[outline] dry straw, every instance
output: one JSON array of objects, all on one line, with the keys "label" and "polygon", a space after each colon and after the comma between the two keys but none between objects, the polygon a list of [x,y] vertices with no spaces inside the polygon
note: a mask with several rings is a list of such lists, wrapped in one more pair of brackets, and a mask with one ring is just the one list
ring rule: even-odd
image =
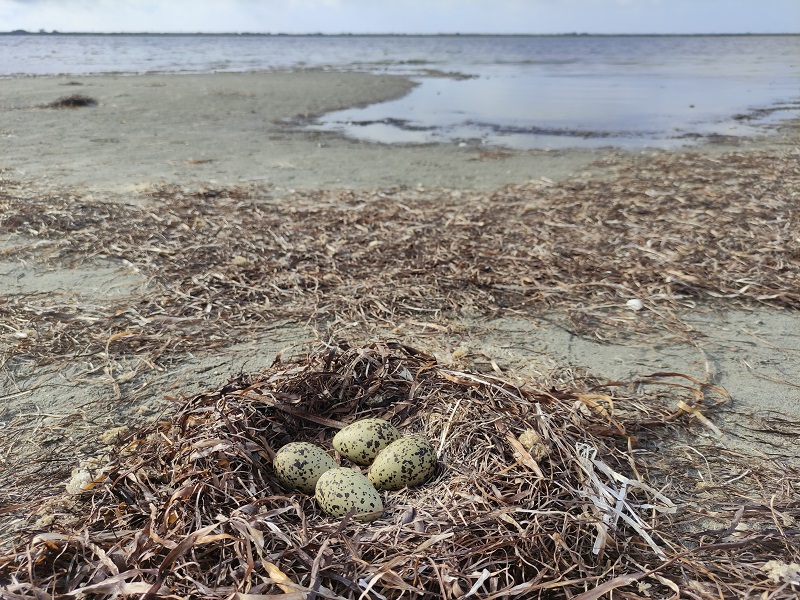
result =
[{"label": "dry straw", "polygon": [[[137,354],[155,363],[186,352],[229,344],[282,318],[305,320],[334,336],[356,323],[371,335],[422,321],[446,326],[463,315],[486,316],[512,311],[535,316],[554,313],[574,333],[605,339],[637,331],[686,332],[673,311],[710,299],[767,304],[795,309],[800,307],[800,239],[797,234],[800,169],[796,153],[751,152],[710,157],[691,154],[665,154],[601,164],[611,175],[556,184],[541,180],[488,193],[414,190],[285,192],[254,188],[187,190],[175,186],[154,189],[144,203],[103,202],[61,192],[43,194],[12,180],[0,180],[0,231],[36,239],[36,244],[12,246],[5,259],[45,258],[50,264],[67,266],[103,259],[137,271],[149,280],[145,296],[136,303],[59,302],[46,294],[7,298],[0,305],[1,334],[12,342],[15,353],[43,363],[78,354]],[[633,298],[643,303],[648,318],[638,318],[625,304]]]}]

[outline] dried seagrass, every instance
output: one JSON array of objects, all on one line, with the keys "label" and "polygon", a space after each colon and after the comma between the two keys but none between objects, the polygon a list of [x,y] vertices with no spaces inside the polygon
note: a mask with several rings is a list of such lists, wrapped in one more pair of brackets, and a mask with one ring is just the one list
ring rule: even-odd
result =
[{"label": "dried seagrass", "polygon": [[[795,151],[752,151],[712,157],[690,152],[612,158],[597,165],[609,172],[587,179],[575,178],[557,183],[545,180],[507,186],[491,193],[432,189],[286,191],[255,187],[189,189],[164,185],[131,202],[109,202],[59,190],[42,192],[23,182],[0,178],[0,232],[20,239],[4,253],[5,260],[47,259],[48,264],[68,266],[101,259],[133,269],[148,279],[148,293],[141,298],[102,305],[30,295],[0,301],[0,334],[15,352],[47,364],[76,353],[136,353],[154,363],[170,361],[187,352],[224,346],[278,319],[308,320],[336,337],[348,324],[359,323],[366,329],[383,328],[383,337],[398,326],[413,327],[420,319],[447,324],[463,315],[491,316],[510,309],[534,316],[558,311],[572,332],[605,339],[629,332],[686,331],[674,311],[714,299],[800,309],[800,245],[797,234],[800,168]],[[625,304],[633,298],[647,308],[648,319],[636,318]]]}]

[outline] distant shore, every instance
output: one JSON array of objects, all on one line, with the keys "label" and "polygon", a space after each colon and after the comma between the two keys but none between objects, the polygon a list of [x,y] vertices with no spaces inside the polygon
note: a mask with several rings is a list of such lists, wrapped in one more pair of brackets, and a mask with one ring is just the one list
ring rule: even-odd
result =
[{"label": "distant shore", "polygon": [[788,32],[780,33],[751,33],[747,32],[733,33],[640,33],[635,34],[625,33],[589,33],[575,32],[553,33],[507,33],[503,34],[470,32],[462,33],[340,33],[329,33],[243,32],[220,32],[216,33],[200,32],[79,32],[13,30],[0,32],[0,35],[41,35],[94,36],[226,36],[279,36],[302,37],[737,37],[741,36],[756,37],[785,36],[800,36],[800,34]]}]

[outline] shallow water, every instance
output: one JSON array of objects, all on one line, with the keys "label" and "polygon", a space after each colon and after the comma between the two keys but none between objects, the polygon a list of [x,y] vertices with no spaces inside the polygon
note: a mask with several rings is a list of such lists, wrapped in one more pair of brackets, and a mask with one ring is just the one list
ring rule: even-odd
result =
[{"label": "shallow water", "polygon": [[[420,85],[400,100],[325,115],[312,128],[340,132],[359,139],[390,143],[477,143],[524,148],[553,148],[615,145],[629,147],[682,145],[707,136],[747,136],[761,131],[764,125],[800,114],[800,36],[304,36],[48,35],[14,36],[0,36],[0,76],[156,72],[179,73],[236,72],[309,68],[399,73],[414,76]],[[443,73],[457,73],[461,77],[442,77]]]},{"label": "shallow water", "polygon": [[495,54],[492,59],[475,60],[457,70],[474,75],[471,80],[419,78],[420,86],[400,100],[329,114],[319,121],[319,129],[339,131],[369,141],[417,143],[436,142],[478,143],[523,148],[546,148],[614,146],[633,147],[675,147],[711,137],[753,135],[762,131],[764,126],[800,114],[800,38],[794,37],[576,37],[502,39],[503,45],[514,41],[508,55]]}]

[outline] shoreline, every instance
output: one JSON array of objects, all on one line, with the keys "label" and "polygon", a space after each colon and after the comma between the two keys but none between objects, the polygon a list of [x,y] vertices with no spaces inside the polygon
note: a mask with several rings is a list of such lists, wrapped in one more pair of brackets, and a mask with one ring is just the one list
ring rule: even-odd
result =
[{"label": "shoreline", "polygon": [[[362,105],[402,96],[416,85],[405,76],[312,71],[248,74],[57,77],[15,80],[0,103],[5,125],[0,162],[4,179],[24,181],[32,193],[74,194],[91,202],[111,201],[137,205],[158,189],[211,190],[238,187],[258,189],[269,197],[291,197],[293,193],[327,190],[414,190],[422,193],[439,189],[450,195],[495,191],[505,186],[537,181],[547,185],[567,180],[578,182],[610,177],[630,161],[675,156],[719,156],[727,152],[797,149],[800,120],[783,123],[773,134],[747,139],[738,145],[704,144],[685,149],[628,151],[611,148],[541,151],[460,147],[454,144],[400,145],[374,144],[347,139],[335,133],[298,132],[287,122],[348,106]],[[34,293],[37,285],[21,284],[20,273],[47,277],[49,269],[34,264],[19,271],[11,267],[4,279],[11,293]],[[74,91],[98,99],[99,107],[54,110],[40,107]],[[11,251],[26,240],[13,236],[4,238]],[[42,289],[58,289],[43,279]],[[9,279],[9,273],[18,273],[16,282]],[[577,354],[589,360],[592,353]],[[70,286],[67,279],[57,283]]]},{"label": "shoreline", "polygon": [[[267,182],[278,187],[304,189],[347,187],[356,189],[407,186],[489,189],[542,176],[560,179],[589,164],[596,157],[596,150],[554,151],[513,151],[498,162],[482,149],[452,145],[393,146],[360,142],[334,134],[296,130],[295,122],[332,111],[390,100],[404,95],[417,84],[406,76],[308,71],[244,74],[57,77],[6,81],[0,112],[5,116],[0,165],[17,170],[23,179],[51,179],[59,185],[123,191],[154,183],[208,182],[228,186],[255,181]],[[35,109],[75,92],[98,99],[99,106],[72,110]]]},{"label": "shoreline", "polygon": [[[676,152],[714,153],[781,143],[782,136],[765,131],[763,136],[694,144],[673,150],[650,148],[627,150],[612,147],[520,150],[469,143],[389,144],[360,141],[336,132],[303,130],[301,124],[326,113],[401,98],[418,85],[408,76],[311,69],[249,73],[50,76],[4,80],[4,97],[0,100],[3,128],[0,132],[0,164],[21,178],[112,193],[126,193],[154,183],[169,184],[204,181],[214,186],[261,182],[285,189],[411,187],[491,190],[504,185],[545,177],[557,181],[591,168],[599,156],[632,156],[643,153]],[[76,93],[97,100],[97,106],[64,110],[46,108],[50,103]],[[779,127],[796,127],[784,121]]]}]

